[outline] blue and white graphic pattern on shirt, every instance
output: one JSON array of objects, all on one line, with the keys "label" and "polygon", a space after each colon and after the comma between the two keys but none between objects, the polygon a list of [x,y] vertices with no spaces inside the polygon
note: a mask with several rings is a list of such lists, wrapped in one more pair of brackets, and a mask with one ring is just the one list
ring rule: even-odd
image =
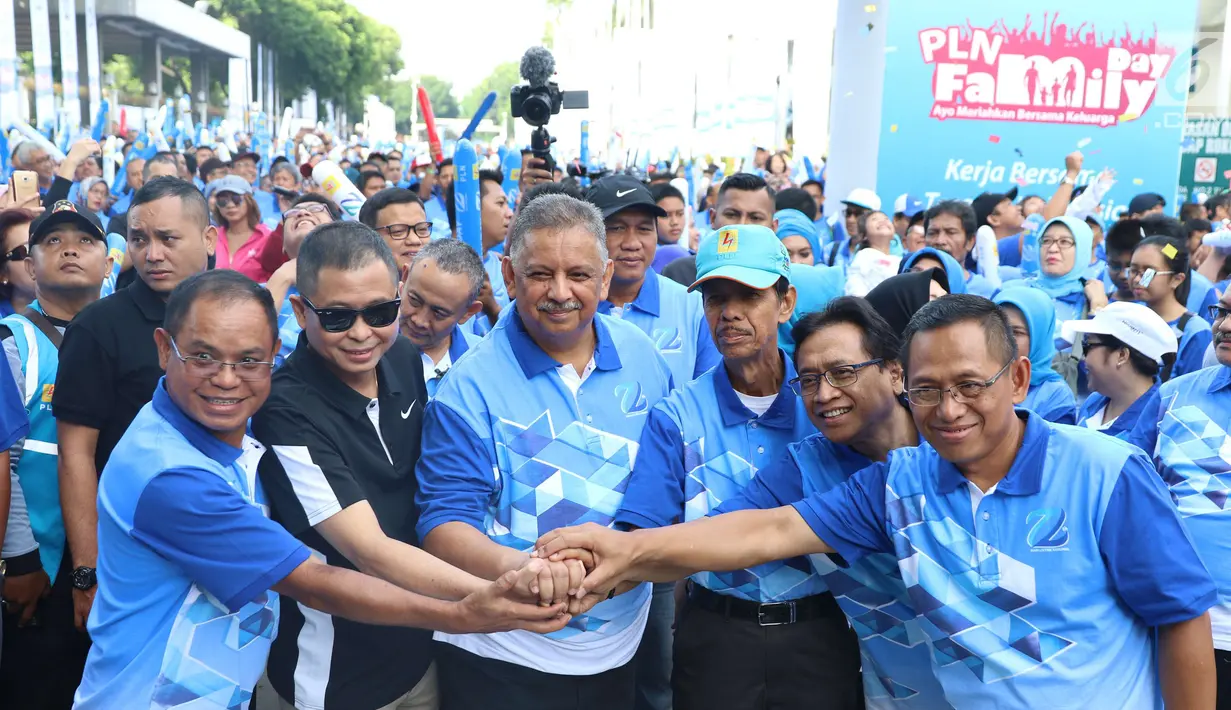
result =
[{"label": "blue and white graphic pattern on shirt", "polygon": [[889,525],[910,599],[923,627],[933,639],[933,661],[940,669],[962,663],[984,683],[991,683],[1027,673],[1075,646],[1073,641],[1038,629],[1017,613],[1036,603],[1035,569],[986,544],[949,518],[929,516],[926,495],[909,491],[887,489]]},{"label": "blue and white graphic pattern on shirt", "polygon": [[[737,496],[755,477],[757,469],[753,464],[729,450],[719,450],[713,458],[706,459],[705,440],[704,435],[693,442],[685,442],[685,468],[688,472],[684,488],[684,520],[689,521],[705,517],[725,500]],[[691,576],[697,583],[712,591],[731,594],[742,599],[763,602],[797,599],[825,591],[807,560],[801,557],[767,563],[752,568],[728,572],[701,572]]]},{"label": "blue and white graphic pattern on shirt", "polygon": [[1160,470],[1182,518],[1222,513],[1226,511],[1228,496],[1231,491],[1231,438],[1224,427],[1211,420],[1208,414],[1195,404],[1172,408],[1177,395],[1173,395],[1165,405],[1165,412],[1159,431],[1157,462],[1161,463]]},{"label": "blue and white graphic pattern on shirt", "polygon": [[[638,442],[573,421],[557,433],[550,412],[544,412],[526,426],[507,419],[498,419],[493,428],[499,469],[493,472],[499,481],[501,470],[508,478],[489,508],[485,523],[487,534],[497,543],[523,551],[531,549],[540,536],[554,529],[592,522],[605,526],[610,524],[622,501],[637,451]],[[627,623],[630,610],[644,598],[642,594],[626,594],[595,607],[588,614],[575,617],[566,628],[548,636],[559,639],[599,630],[615,618]],[[629,597],[628,603],[615,604],[625,597]]]}]

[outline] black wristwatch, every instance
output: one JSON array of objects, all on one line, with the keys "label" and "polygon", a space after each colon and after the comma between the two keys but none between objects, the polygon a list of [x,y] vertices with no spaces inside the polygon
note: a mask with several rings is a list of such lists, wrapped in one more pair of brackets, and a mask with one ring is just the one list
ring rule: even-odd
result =
[{"label": "black wristwatch", "polygon": [[87,591],[95,587],[96,583],[96,568],[82,566],[75,568],[72,572],[72,582],[73,588],[83,591]]}]

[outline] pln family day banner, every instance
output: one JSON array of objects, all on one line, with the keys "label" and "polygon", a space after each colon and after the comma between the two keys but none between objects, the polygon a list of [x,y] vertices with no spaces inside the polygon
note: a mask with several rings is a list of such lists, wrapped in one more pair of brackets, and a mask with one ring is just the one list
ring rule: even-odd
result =
[{"label": "pln family day banner", "polygon": [[944,0],[931,2],[894,1],[887,15],[885,71],[878,165],[878,193],[887,201],[907,192],[929,204],[948,198],[970,199],[982,192],[1005,192],[1016,185],[1020,194],[1050,195],[1064,175],[1064,155],[1079,149],[1086,157],[1078,185],[1090,181],[1105,167],[1115,169],[1117,183],[1103,202],[1105,220],[1120,213],[1134,194],[1157,191],[1172,205],[1176,191],[1197,0],[1171,0],[1163,13],[1152,3],[1095,0],[1079,3],[1006,2],[978,3],[967,0]]}]

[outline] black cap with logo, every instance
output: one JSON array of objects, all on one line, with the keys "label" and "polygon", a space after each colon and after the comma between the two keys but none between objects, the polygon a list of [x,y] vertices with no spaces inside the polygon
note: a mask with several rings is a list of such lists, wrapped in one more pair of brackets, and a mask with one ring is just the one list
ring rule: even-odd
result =
[{"label": "black cap with logo", "polygon": [[601,210],[604,220],[624,210],[634,207],[643,208],[658,217],[666,217],[666,211],[657,205],[648,187],[638,179],[629,175],[618,174],[605,177],[595,182],[585,194],[585,198]]},{"label": "black cap with logo", "polygon": [[96,215],[68,200],[60,200],[55,203],[50,210],[46,211],[32,222],[30,229],[29,246],[31,247],[39,243],[57,227],[68,223],[83,232],[101,240],[105,238],[105,232],[100,221]]}]

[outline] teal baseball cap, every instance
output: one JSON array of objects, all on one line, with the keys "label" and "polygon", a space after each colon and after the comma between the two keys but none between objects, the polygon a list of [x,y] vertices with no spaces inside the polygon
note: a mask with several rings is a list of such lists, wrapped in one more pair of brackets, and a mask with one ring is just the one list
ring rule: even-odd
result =
[{"label": "teal baseball cap", "polygon": [[704,282],[713,279],[728,279],[758,290],[766,289],[775,285],[780,278],[790,278],[790,258],[787,249],[771,229],[758,225],[730,225],[718,229],[699,244],[696,258],[697,280],[688,288],[691,292]]}]

